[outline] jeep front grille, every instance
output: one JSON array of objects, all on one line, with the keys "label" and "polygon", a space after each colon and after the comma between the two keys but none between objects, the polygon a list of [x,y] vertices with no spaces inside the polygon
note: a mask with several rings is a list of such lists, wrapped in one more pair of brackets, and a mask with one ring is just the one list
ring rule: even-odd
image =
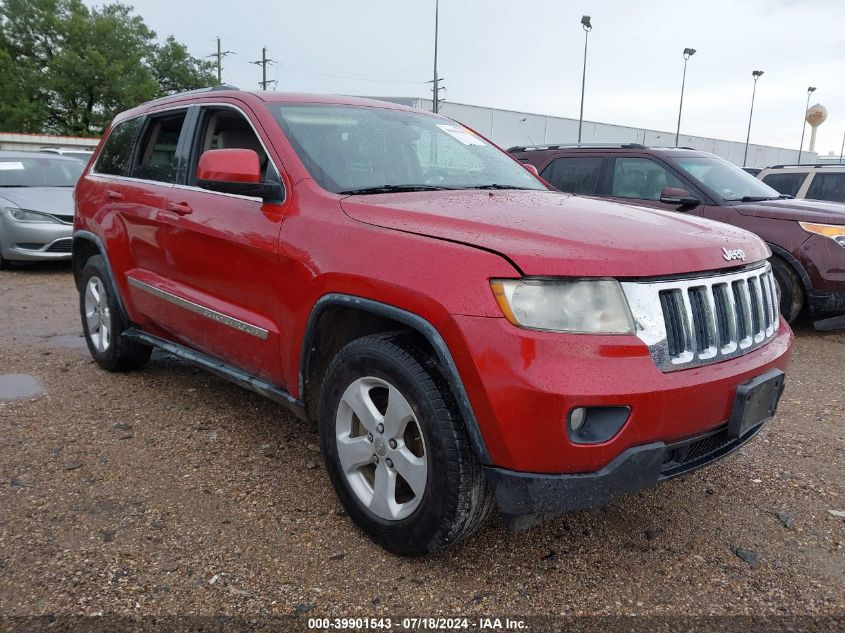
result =
[{"label": "jeep front grille", "polygon": [[720,361],[744,354],[760,346],[773,337],[779,328],[778,303],[771,266],[767,264],[742,272],[667,280],[623,282],[622,286],[628,299],[637,329],[637,336],[646,343],[657,366],[663,371],[682,369]]}]

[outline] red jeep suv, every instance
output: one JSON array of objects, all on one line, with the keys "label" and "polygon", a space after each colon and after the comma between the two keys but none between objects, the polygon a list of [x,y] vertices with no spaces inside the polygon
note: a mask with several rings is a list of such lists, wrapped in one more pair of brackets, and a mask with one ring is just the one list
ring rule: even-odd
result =
[{"label": "red jeep suv", "polygon": [[108,371],[139,368],[157,347],[281,403],[303,420],[317,421],[330,481],[349,515],[378,543],[399,554],[424,554],[457,542],[474,531],[495,507],[511,527],[524,527],[552,514],[586,508],[708,464],[748,442],[773,415],[782,391],[792,332],[778,315],[767,245],[751,233],[707,220],[553,192],[529,170],[476,133],[444,117],[396,105],[344,97],[249,93],[223,87],[176,95],[151,102],[116,117],[76,189],[73,265],[84,333],[93,358]]}]

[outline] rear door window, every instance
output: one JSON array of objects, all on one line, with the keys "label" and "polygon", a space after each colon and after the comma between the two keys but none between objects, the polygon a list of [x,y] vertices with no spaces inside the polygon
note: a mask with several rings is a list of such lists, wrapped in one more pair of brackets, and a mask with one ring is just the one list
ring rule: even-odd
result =
[{"label": "rear door window", "polygon": [[544,169],[541,176],[561,192],[588,195],[595,195],[599,193],[598,186],[603,158],[598,156],[584,156],[582,157],[567,157],[557,158]]},{"label": "rear door window", "polygon": [[838,202],[845,202],[845,173],[829,173],[817,172],[814,176],[806,195],[806,198],[820,200]]},{"label": "rear door window", "polygon": [[113,128],[100,153],[95,169],[96,173],[123,176],[128,175],[132,154],[133,144],[141,123],[140,117],[119,123]]},{"label": "rear door window", "polygon": [[796,196],[807,175],[806,171],[796,173],[770,173],[763,177],[763,182],[776,190],[780,193],[785,195]]},{"label": "rear door window", "polygon": [[133,177],[167,183],[173,183],[177,182],[179,171],[177,156],[177,147],[186,117],[187,110],[159,116],[150,116],[142,136]]}]

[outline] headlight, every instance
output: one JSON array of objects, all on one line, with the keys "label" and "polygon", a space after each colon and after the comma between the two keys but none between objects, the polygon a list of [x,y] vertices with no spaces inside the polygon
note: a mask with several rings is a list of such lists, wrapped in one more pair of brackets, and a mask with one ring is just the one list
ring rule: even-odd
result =
[{"label": "headlight", "polygon": [[807,232],[831,238],[841,246],[845,247],[845,226],[839,225],[833,225],[804,222],[799,222],[800,226]]},{"label": "headlight", "polygon": [[48,214],[19,208],[7,208],[6,210],[15,221],[26,223],[62,223],[56,218]]},{"label": "headlight", "polygon": [[498,304],[509,321],[515,325],[530,329],[565,332],[611,334],[634,334],[634,324],[628,304],[620,284],[615,280],[541,280],[523,279],[519,280],[491,280],[491,287]]}]

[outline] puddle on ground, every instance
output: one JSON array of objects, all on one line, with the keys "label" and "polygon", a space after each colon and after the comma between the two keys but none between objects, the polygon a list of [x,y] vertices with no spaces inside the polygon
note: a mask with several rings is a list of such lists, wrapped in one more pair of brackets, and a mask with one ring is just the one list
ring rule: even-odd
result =
[{"label": "puddle on ground", "polygon": [[37,378],[28,374],[0,374],[0,400],[16,400],[30,398],[41,394],[43,390],[41,385]]}]

